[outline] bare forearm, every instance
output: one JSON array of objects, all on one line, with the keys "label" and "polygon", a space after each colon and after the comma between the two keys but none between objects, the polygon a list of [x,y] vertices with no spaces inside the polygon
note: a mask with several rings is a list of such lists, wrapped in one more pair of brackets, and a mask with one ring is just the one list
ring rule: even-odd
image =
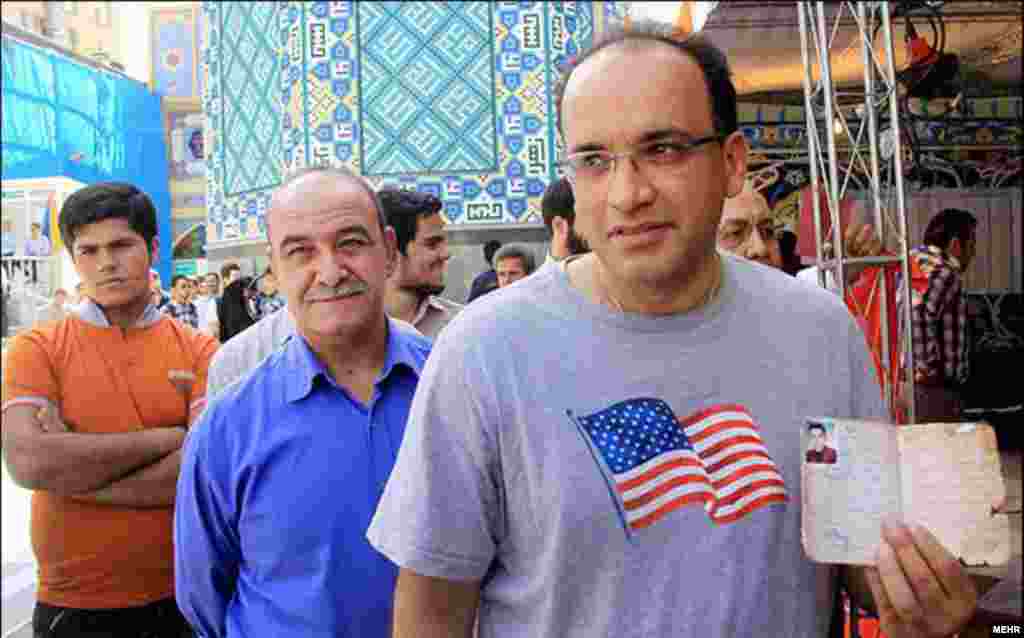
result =
[{"label": "bare forearm", "polygon": [[73,500],[97,504],[144,508],[166,507],[174,505],[176,487],[181,458],[180,448],[155,463],[144,467],[100,489],[83,494],[73,495]]},{"label": "bare forearm", "polygon": [[400,573],[396,587],[393,638],[473,638],[479,598],[479,583],[463,583],[422,576],[404,569]]},{"label": "bare forearm", "polygon": [[181,447],[184,440],[184,428],[154,428],[137,432],[109,434],[47,433],[34,438],[35,449],[31,451],[35,467],[31,488],[69,495],[91,492],[107,486],[134,471],[151,464]]}]

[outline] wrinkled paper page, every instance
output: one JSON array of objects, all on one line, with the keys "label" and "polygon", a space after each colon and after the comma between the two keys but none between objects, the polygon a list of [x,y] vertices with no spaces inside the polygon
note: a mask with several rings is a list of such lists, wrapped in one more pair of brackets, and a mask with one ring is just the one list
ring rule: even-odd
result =
[{"label": "wrinkled paper page", "polygon": [[1006,496],[994,430],[985,423],[924,424],[898,427],[877,422],[837,419],[810,419],[805,426],[802,471],[802,535],[805,552],[815,562],[872,565],[881,537],[881,523],[889,517],[925,526],[953,554],[969,565],[1003,565],[1010,559],[1010,534],[1008,516],[993,515],[992,508]]},{"label": "wrinkled paper page", "polygon": [[1005,496],[995,433],[991,426],[983,423],[934,423],[899,428],[899,440],[902,465],[904,516],[906,521],[919,523],[931,531],[948,550],[968,565],[1005,565],[1010,559],[1010,533],[1008,516],[992,514],[993,505],[1001,502]]},{"label": "wrinkled paper page", "polygon": [[815,562],[872,565],[881,535],[882,520],[902,515],[898,431],[893,425],[866,421],[824,418],[808,420],[804,427],[802,457],[802,537],[805,553]]}]

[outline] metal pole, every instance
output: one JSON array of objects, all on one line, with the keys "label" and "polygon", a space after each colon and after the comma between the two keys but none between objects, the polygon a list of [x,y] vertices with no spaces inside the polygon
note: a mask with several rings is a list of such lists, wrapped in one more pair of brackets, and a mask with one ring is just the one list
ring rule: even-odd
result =
[{"label": "metal pole", "polygon": [[[875,103],[875,81],[876,68],[872,56],[873,44],[869,36],[876,8],[874,5],[870,14],[870,22],[866,3],[860,2],[858,6],[861,34],[861,46],[864,69],[864,107],[867,120],[869,145],[870,179],[873,200],[875,229],[884,249],[886,237],[881,196],[881,184],[878,153],[877,118]],[[894,396],[893,389],[890,385],[891,374],[890,355],[890,342],[888,314],[888,279],[887,270],[884,265],[879,271],[878,277],[881,287],[881,293],[879,299],[879,315],[880,319],[882,387],[891,415],[895,413]]]},{"label": "metal pole", "polygon": [[887,82],[890,88],[889,102],[890,128],[893,136],[894,168],[893,186],[895,190],[898,221],[900,229],[902,284],[900,294],[902,295],[905,326],[903,342],[906,346],[908,406],[908,422],[916,423],[915,387],[914,374],[915,368],[913,342],[909,249],[904,191],[901,141],[899,128],[900,116],[897,102],[893,44],[888,2],[882,2],[880,8],[885,55],[885,73]]},{"label": "metal pole", "polygon": [[813,105],[814,84],[811,70],[810,45],[808,38],[809,19],[805,12],[813,12],[811,3],[797,2],[800,29],[801,49],[804,71],[805,116],[807,124],[807,133],[812,202],[812,207],[818,270],[819,285],[826,288],[826,278],[823,266],[824,259],[822,247],[823,243],[822,232],[820,220],[820,183],[818,167],[818,151],[817,131]]},{"label": "metal pole", "polygon": [[[842,230],[840,226],[838,163],[833,125],[834,116],[829,43],[825,15],[825,3],[820,1],[817,3],[818,11],[817,20],[820,45],[820,56],[822,87],[824,102],[823,124],[825,129],[829,166],[829,211],[832,222],[833,252],[835,259],[837,283],[841,299],[845,299],[845,270],[843,262]],[[838,5],[841,13],[843,5]]]}]

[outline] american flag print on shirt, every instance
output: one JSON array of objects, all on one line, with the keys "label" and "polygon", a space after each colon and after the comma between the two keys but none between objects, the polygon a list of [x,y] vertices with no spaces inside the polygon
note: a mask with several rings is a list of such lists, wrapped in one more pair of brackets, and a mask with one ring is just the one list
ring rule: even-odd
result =
[{"label": "american flag print on shirt", "polygon": [[782,503],[788,501],[783,479],[763,443],[758,427],[747,409],[737,404],[714,405],[682,419],[677,418],[666,401],[652,398],[637,398],[622,401],[589,416],[575,417],[578,426],[610,474],[610,484],[619,502],[628,528],[634,531],[650,526],[669,513],[683,506],[700,504],[715,524],[731,523],[770,503]]}]

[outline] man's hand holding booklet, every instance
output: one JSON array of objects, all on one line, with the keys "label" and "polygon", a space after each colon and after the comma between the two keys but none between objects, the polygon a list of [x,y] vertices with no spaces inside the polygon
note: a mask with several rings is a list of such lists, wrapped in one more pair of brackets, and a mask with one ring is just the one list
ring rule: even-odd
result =
[{"label": "man's hand holding booklet", "polygon": [[994,510],[1006,497],[994,431],[985,423],[939,423],[896,427],[892,424],[834,418],[810,419],[805,426],[802,474],[802,530],[804,550],[815,562],[875,566],[884,520],[898,520],[919,524],[930,531],[947,550],[966,565],[1003,565],[1010,558],[1010,531],[1008,518]]}]

